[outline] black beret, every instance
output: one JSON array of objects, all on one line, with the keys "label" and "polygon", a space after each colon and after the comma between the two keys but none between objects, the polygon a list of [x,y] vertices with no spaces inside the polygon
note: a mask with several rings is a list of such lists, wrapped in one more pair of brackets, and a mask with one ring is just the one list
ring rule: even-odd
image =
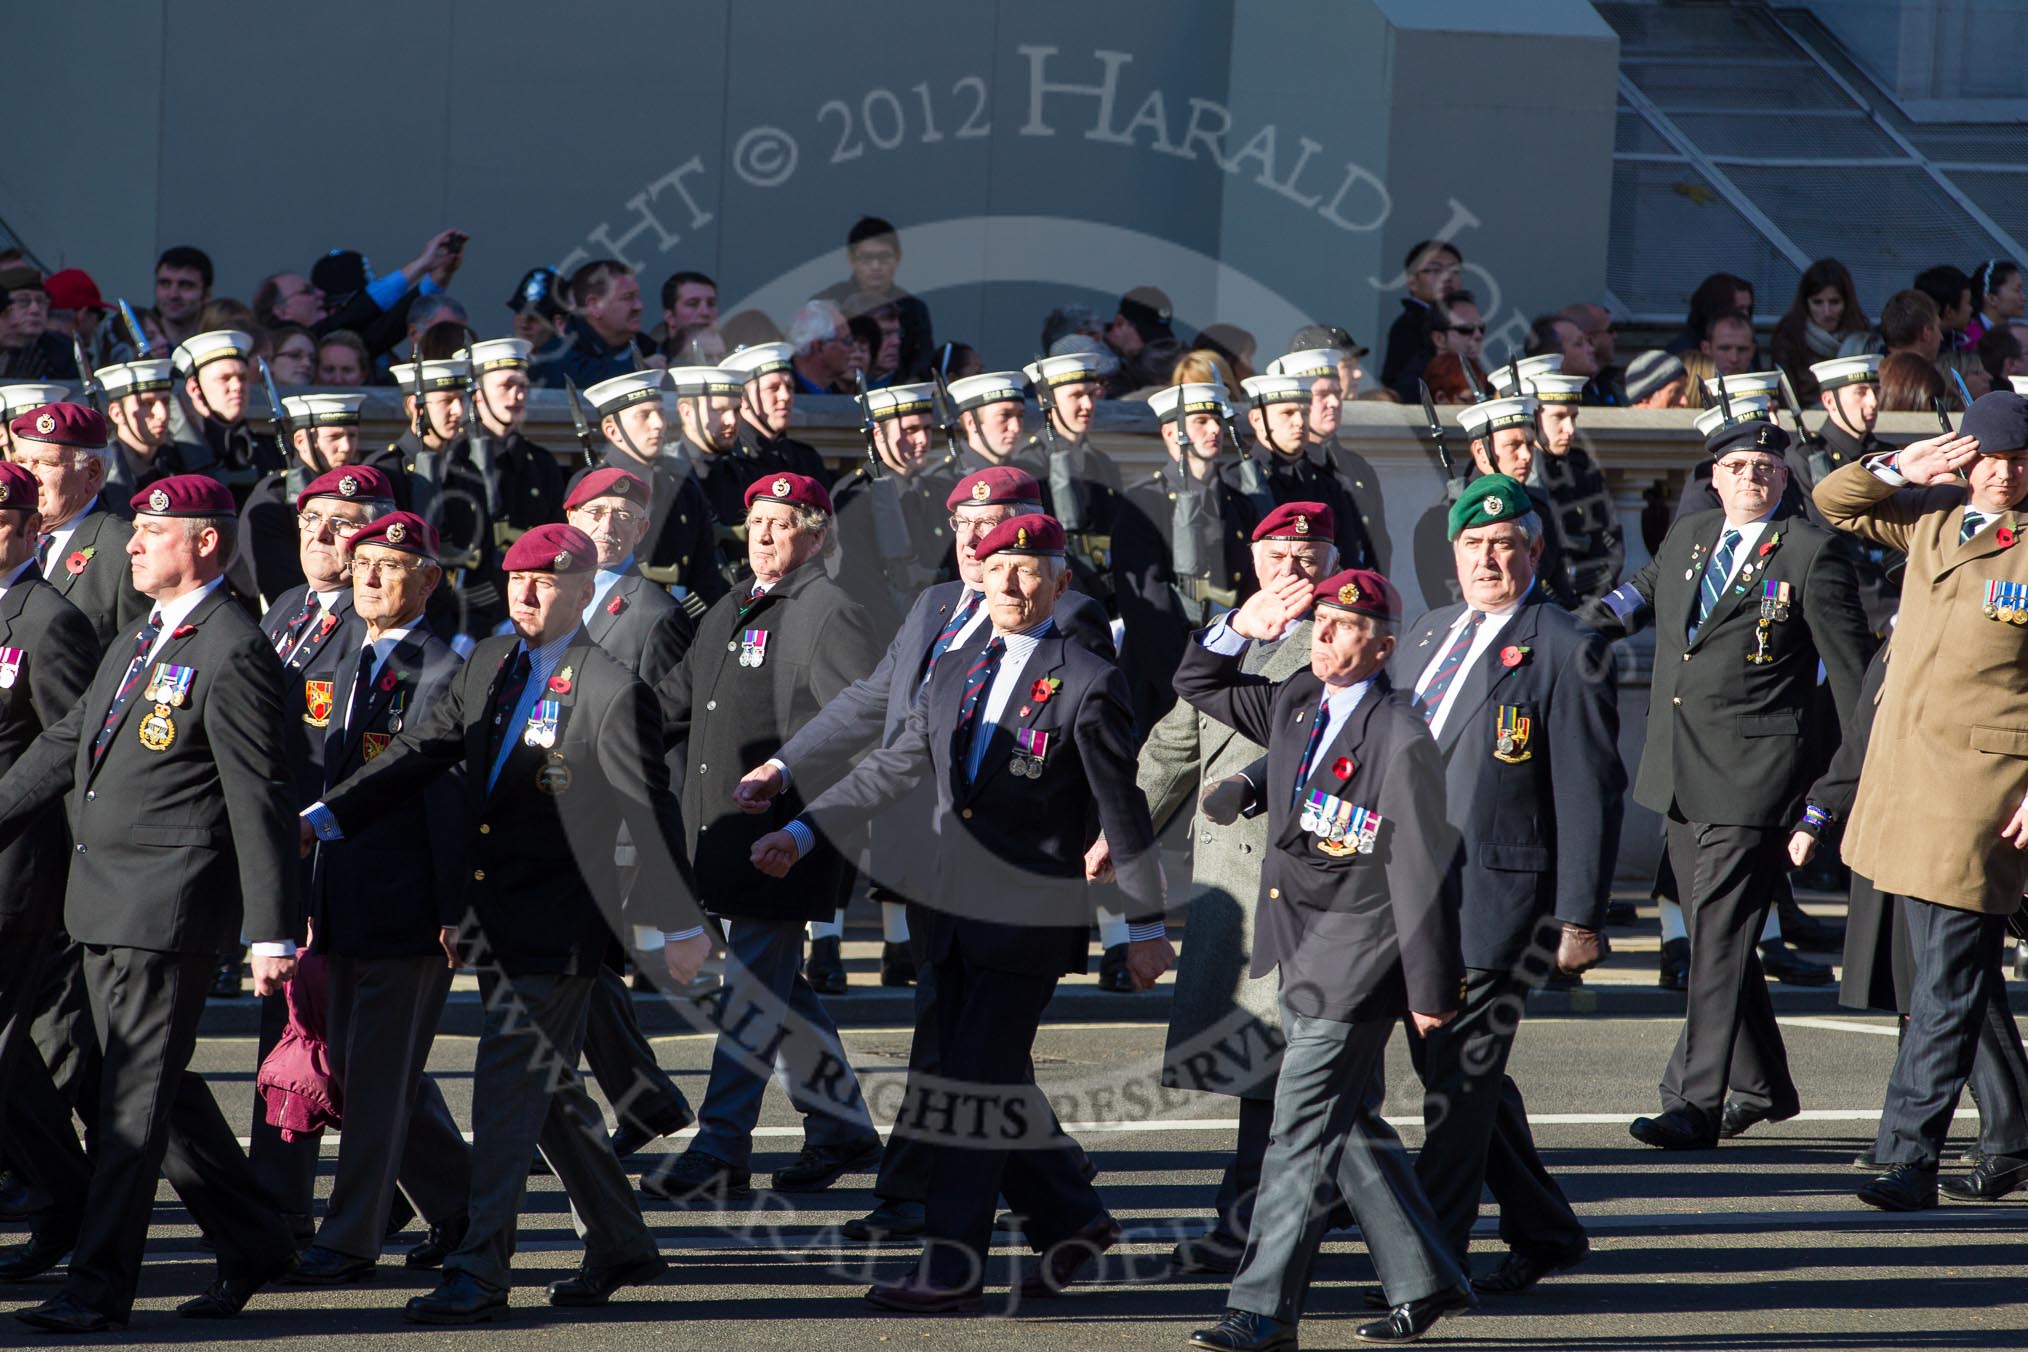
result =
[{"label": "black beret", "polygon": [[2028,451],[2028,400],[2011,391],[1995,390],[1979,397],[1961,419],[1959,434],[1977,438],[1981,455],[2012,455]]}]

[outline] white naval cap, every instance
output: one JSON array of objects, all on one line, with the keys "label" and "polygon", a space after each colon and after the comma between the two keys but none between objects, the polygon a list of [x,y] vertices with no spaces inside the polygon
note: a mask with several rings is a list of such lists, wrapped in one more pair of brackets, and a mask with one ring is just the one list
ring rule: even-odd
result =
[{"label": "white naval cap", "polygon": [[1242,380],[1242,389],[1255,405],[1289,402],[1308,402],[1311,398],[1311,384],[1314,377],[1291,374],[1261,374]]},{"label": "white naval cap", "polygon": [[1853,384],[1878,382],[1882,357],[1877,354],[1861,354],[1835,358],[1810,364],[1810,370],[1822,390],[1830,390]]},{"label": "white naval cap", "polygon": [[741,397],[747,376],[741,371],[719,366],[688,365],[671,367],[668,371],[670,387],[679,398],[714,396]]},{"label": "white naval cap", "polygon": [[584,390],[584,396],[601,417],[613,414],[633,405],[659,399],[669,386],[669,372],[658,369],[630,372],[597,383]]},{"label": "white naval cap", "polygon": [[1214,413],[1223,418],[1230,418],[1232,413],[1224,385],[1214,382],[1188,382],[1156,391],[1147,400],[1159,423],[1179,421],[1194,413]]},{"label": "white naval cap", "polygon": [[1540,402],[1535,397],[1523,395],[1492,399],[1462,407],[1459,414],[1460,425],[1470,437],[1479,438],[1507,428],[1532,426]]},{"label": "white naval cap", "polygon": [[[1725,396],[1735,401],[1742,396],[1761,396],[1772,402],[1779,397],[1781,382],[1781,371],[1772,370],[1723,376]],[[1720,388],[1718,375],[1704,378],[1704,385],[1708,395],[1713,401],[1719,398]]]},{"label": "white naval cap", "polygon": [[129,394],[166,391],[172,388],[174,383],[173,362],[168,358],[147,358],[110,365],[93,371],[94,376],[109,398],[123,397]]},{"label": "white naval cap", "polygon": [[1268,375],[1287,376],[1310,380],[1326,377],[1336,379],[1339,375],[1339,364],[1347,355],[1339,348],[1311,348],[1292,351],[1271,361],[1265,370]]},{"label": "white naval cap", "polygon": [[1522,391],[1527,391],[1539,378],[1560,373],[1563,361],[1562,353],[1548,353],[1493,367],[1488,374],[1495,391],[1502,395],[1514,393],[1517,371]]},{"label": "white naval cap", "polygon": [[[420,382],[422,391],[462,390],[471,375],[471,364],[460,356],[456,358],[427,360],[420,363]],[[416,393],[416,363],[401,363],[390,366],[390,375],[403,394]]]},{"label": "white naval cap", "polygon": [[2028,398],[2028,375],[2013,375],[2008,377],[2015,394]]},{"label": "white naval cap", "polygon": [[1588,381],[1588,377],[1577,375],[1568,375],[1559,372],[1538,375],[1532,378],[1523,376],[1531,391],[1541,402],[1573,405],[1581,403],[1583,390]]},{"label": "white naval cap", "polygon": [[[1731,418],[1727,419],[1725,408],[1715,403],[1696,415],[1695,426],[1700,435],[1708,437],[1722,428],[1749,421],[1773,421],[1771,399],[1761,394],[1730,395]],[[1734,379],[1728,377],[1728,389]]]},{"label": "white naval cap", "polygon": [[172,355],[175,369],[186,375],[192,374],[211,362],[228,358],[248,359],[255,342],[249,334],[238,330],[213,330],[194,335],[176,347]]},{"label": "white naval cap", "polygon": [[796,350],[793,344],[786,342],[771,342],[743,346],[720,360],[720,367],[740,373],[743,382],[750,382],[768,373],[791,369]]},{"label": "white naval cap", "polygon": [[474,371],[480,373],[505,369],[526,369],[530,364],[532,348],[526,340],[515,338],[504,338],[478,341],[458,351],[455,356],[468,362]]},{"label": "white naval cap", "polygon": [[948,389],[957,413],[1000,402],[1022,402],[1025,398],[1026,381],[1020,372],[1003,371],[978,374],[950,382]]},{"label": "white naval cap", "polygon": [[322,427],[348,427],[358,425],[367,394],[363,392],[351,393],[317,393],[285,396],[281,402],[291,424],[298,429]]},{"label": "white naval cap", "polygon": [[1101,381],[1110,373],[1104,359],[1094,352],[1075,352],[1040,358],[1022,368],[1022,372],[1036,388],[1046,386],[1052,389],[1066,385]]},{"label": "white naval cap", "polygon": [[0,386],[0,412],[9,417],[46,404],[66,401],[69,397],[68,387],[59,384],[39,383],[22,383]]},{"label": "white naval cap", "polygon": [[935,413],[935,386],[929,383],[920,383],[870,390],[867,395],[868,410],[875,421],[883,421],[917,413]]}]

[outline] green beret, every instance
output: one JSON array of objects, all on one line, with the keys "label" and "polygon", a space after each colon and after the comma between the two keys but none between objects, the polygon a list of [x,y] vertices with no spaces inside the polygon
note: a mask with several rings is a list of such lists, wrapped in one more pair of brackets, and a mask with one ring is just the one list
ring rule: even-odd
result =
[{"label": "green beret", "polygon": [[1454,541],[1464,529],[1520,518],[1534,512],[1533,503],[1522,484],[1511,476],[1495,473],[1481,476],[1467,485],[1449,510],[1447,539]]}]

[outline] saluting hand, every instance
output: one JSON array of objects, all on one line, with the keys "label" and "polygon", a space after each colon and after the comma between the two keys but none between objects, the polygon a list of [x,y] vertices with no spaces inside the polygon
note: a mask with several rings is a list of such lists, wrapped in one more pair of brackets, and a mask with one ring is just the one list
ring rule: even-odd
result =
[{"label": "saluting hand", "polygon": [[1979,444],[1976,438],[1953,433],[1934,437],[1912,443],[1899,452],[1895,462],[1896,471],[1912,484],[1927,485],[1948,479],[1962,472],[1979,454]]},{"label": "saluting hand", "polygon": [[754,815],[766,812],[772,799],[783,791],[784,786],[780,770],[773,765],[764,763],[746,773],[736,786],[732,794],[735,805],[744,813]]},{"label": "saluting hand", "polygon": [[785,877],[800,855],[795,840],[787,831],[774,831],[760,837],[752,846],[751,861],[756,868],[768,876],[778,878]]},{"label": "saluting hand", "polygon": [[1149,989],[1174,965],[1175,949],[1166,937],[1129,942],[1125,968],[1137,991]]},{"label": "saluting hand", "polygon": [[1228,613],[1225,619],[1232,629],[1244,637],[1256,640],[1271,640],[1280,637],[1293,621],[1286,604],[1276,590],[1264,589],[1253,594],[1238,608]]},{"label": "saluting hand", "polygon": [[687,985],[696,979],[704,963],[711,955],[714,945],[709,930],[687,939],[669,941],[664,944],[663,953],[666,969],[673,980],[682,985]]}]

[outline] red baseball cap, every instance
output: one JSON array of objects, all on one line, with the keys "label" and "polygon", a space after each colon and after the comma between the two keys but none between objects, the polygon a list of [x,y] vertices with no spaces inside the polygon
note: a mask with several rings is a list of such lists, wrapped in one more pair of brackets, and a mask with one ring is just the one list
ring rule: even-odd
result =
[{"label": "red baseball cap", "polygon": [[137,514],[176,517],[237,517],[237,506],[229,489],[218,481],[202,474],[185,474],[166,478],[133,495],[129,504]]},{"label": "red baseball cap", "polygon": [[365,502],[392,502],[396,500],[391,482],[384,472],[370,466],[358,465],[331,469],[314,479],[297,498],[297,508],[300,512],[310,500],[317,497],[332,497]]},{"label": "red baseball cap", "polygon": [[947,510],[953,510],[962,505],[1042,504],[1042,496],[1037,481],[1028,472],[1012,466],[1003,465],[989,467],[967,475],[959,481],[947,498]]},{"label": "red baseball cap", "polygon": [[52,308],[72,310],[91,310],[106,311],[112,308],[102,297],[93,279],[81,269],[66,268],[49,275],[42,284],[49,297]]},{"label": "red baseball cap", "polygon": [[597,547],[583,531],[564,523],[547,523],[530,528],[508,550],[503,561],[503,570],[508,573],[523,572],[578,573],[593,571],[597,566]]},{"label": "red baseball cap", "polygon": [[1295,540],[1320,539],[1328,543],[1334,539],[1334,515],[1327,503],[1292,501],[1280,505],[1267,514],[1253,532],[1251,539],[1256,542],[1272,539]]},{"label": "red baseball cap", "polygon": [[985,536],[975,548],[976,555],[982,561],[996,553],[1005,553],[1040,556],[1063,556],[1066,551],[1066,537],[1062,526],[1055,518],[1038,513],[1014,517],[1001,523]]},{"label": "red baseball cap", "polygon": [[397,511],[378,518],[341,543],[346,553],[368,543],[410,553],[434,561],[438,555],[439,539],[437,531],[428,521],[412,512]]},{"label": "red baseball cap", "polygon": [[750,508],[757,499],[810,507],[829,515],[833,512],[833,502],[828,492],[816,479],[789,472],[782,472],[755,480],[745,491],[743,503]]},{"label": "red baseball cap", "polygon": [[1399,621],[1402,615],[1402,600],[1394,586],[1379,572],[1367,569],[1353,569],[1339,572],[1321,580],[1315,588],[1314,599],[1315,605],[1331,607],[1384,620]]},{"label": "red baseball cap", "polygon": [[645,506],[650,500],[650,488],[639,477],[623,469],[612,467],[593,469],[584,475],[566,497],[563,506],[566,513],[599,497],[616,496]]},{"label": "red baseball cap", "polygon": [[85,448],[99,448],[108,445],[109,429],[104,417],[89,406],[65,402],[56,402],[33,408],[13,418],[8,425],[12,436],[51,444]]}]

